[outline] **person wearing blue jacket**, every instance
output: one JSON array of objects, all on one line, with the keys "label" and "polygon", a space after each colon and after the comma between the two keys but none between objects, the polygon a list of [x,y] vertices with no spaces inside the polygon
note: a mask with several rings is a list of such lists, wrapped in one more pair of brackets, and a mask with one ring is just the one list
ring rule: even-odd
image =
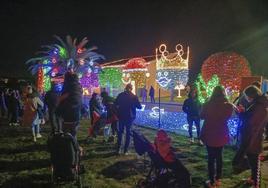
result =
[{"label": "person wearing blue jacket", "polygon": [[191,144],[192,143],[194,143],[194,138],[192,132],[192,128],[194,123],[196,128],[197,134],[197,139],[198,139],[200,144],[202,144],[202,142],[200,140],[200,116],[201,106],[197,96],[197,91],[194,87],[193,89],[191,89],[188,95],[188,98],[184,101],[182,110],[187,114],[187,121],[189,126],[188,131]]}]

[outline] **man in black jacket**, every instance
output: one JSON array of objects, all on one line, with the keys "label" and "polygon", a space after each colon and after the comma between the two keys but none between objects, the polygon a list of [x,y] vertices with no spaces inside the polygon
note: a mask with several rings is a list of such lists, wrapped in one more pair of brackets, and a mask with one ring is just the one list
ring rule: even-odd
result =
[{"label": "man in black jacket", "polygon": [[136,108],[140,109],[142,108],[137,96],[132,93],[132,86],[131,84],[127,84],[124,92],[120,93],[117,97],[115,103],[116,106],[118,111],[119,124],[118,137],[118,154],[120,151],[121,143],[122,139],[122,135],[124,131],[125,128],[126,130],[126,136],[124,148],[124,153],[127,154],[130,141],[130,132],[131,126],[136,117]]}]

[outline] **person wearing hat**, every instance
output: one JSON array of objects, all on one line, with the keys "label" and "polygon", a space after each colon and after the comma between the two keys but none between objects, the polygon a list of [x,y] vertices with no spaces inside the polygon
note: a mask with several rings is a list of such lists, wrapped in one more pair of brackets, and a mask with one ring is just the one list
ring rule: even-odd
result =
[{"label": "person wearing hat", "polygon": [[118,144],[117,148],[117,152],[120,153],[120,152],[122,137],[124,130],[125,128],[126,130],[126,136],[124,148],[124,154],[128,155],[128,149],[130,141],[130,132],[131,126],[136,117],[136,108],[140,109],[142,108],[140,103],[138,97],[132,93],[132,89],[133,89],[131,84],[127,84],[125,88],[125,91],[119,94],[116,99],[114,103],[117,109],[119,122],[118,134],[118,138],[117,143]]}]

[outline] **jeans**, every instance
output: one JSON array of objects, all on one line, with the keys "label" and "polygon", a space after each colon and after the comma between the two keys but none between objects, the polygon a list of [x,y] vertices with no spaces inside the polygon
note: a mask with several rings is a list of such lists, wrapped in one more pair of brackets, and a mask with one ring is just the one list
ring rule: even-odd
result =
[{"label": "jeans", "polygon": [[33,136],[37,136],[35,135],[40,134],[40,124],[32,124],[32,130]]},{"label": "jeans", "polygon": [[258,169],[260,173],[260,171],[259,167],[260,169],[259,163],[258,154],[251,154],[247,153],[248,162],[251,170],[251,177],[254,181],[254,185],[256,186],[259,185],[259,178],[257,174],[258,174]]},{"label": "jeans", "polygon": [[187,120],[189,127],[188,131],[190,139],[191,137],[192,139],[192,130],[193,124],[194,122],[196,127],[197,133],[197,137],[199,140],[200,136],[200,119],[199,117],[195,117],[187,116]]},{"label": "jeans", "polygon": [[130,142],[130,132],[131,126],[133,121],[131,120],[119,120],[118,138],[118,152],[120,149],[122,140],[122,136],[124,132],[124,129],[126,129],[126,135],[125,139],[124,152],[125,154],[128,150],[128,149]]},{"label": "jeans", "polygon": [[[213,178],[220,179],[222,175],[222,155],[223,147],[214,147],[206,146],[208,154],[208,171],[209,179],[212,185],[215,181],[215,179]],[[216,175],[215,172],[215,161],[216,163]]]}]

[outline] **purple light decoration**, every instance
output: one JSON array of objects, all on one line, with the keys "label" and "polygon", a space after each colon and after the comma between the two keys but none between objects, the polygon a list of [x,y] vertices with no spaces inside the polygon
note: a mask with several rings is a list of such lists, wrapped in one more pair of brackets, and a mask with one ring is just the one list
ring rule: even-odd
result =
[{"label": "purple light decoration", "polygon": [[83,88],[98,87],[99,85],[98,81],[98,77],[97,74],[93,73],[89,73],[91,74],[87,74],[83,75],[81,79],[80,80],[81,85]]}]

